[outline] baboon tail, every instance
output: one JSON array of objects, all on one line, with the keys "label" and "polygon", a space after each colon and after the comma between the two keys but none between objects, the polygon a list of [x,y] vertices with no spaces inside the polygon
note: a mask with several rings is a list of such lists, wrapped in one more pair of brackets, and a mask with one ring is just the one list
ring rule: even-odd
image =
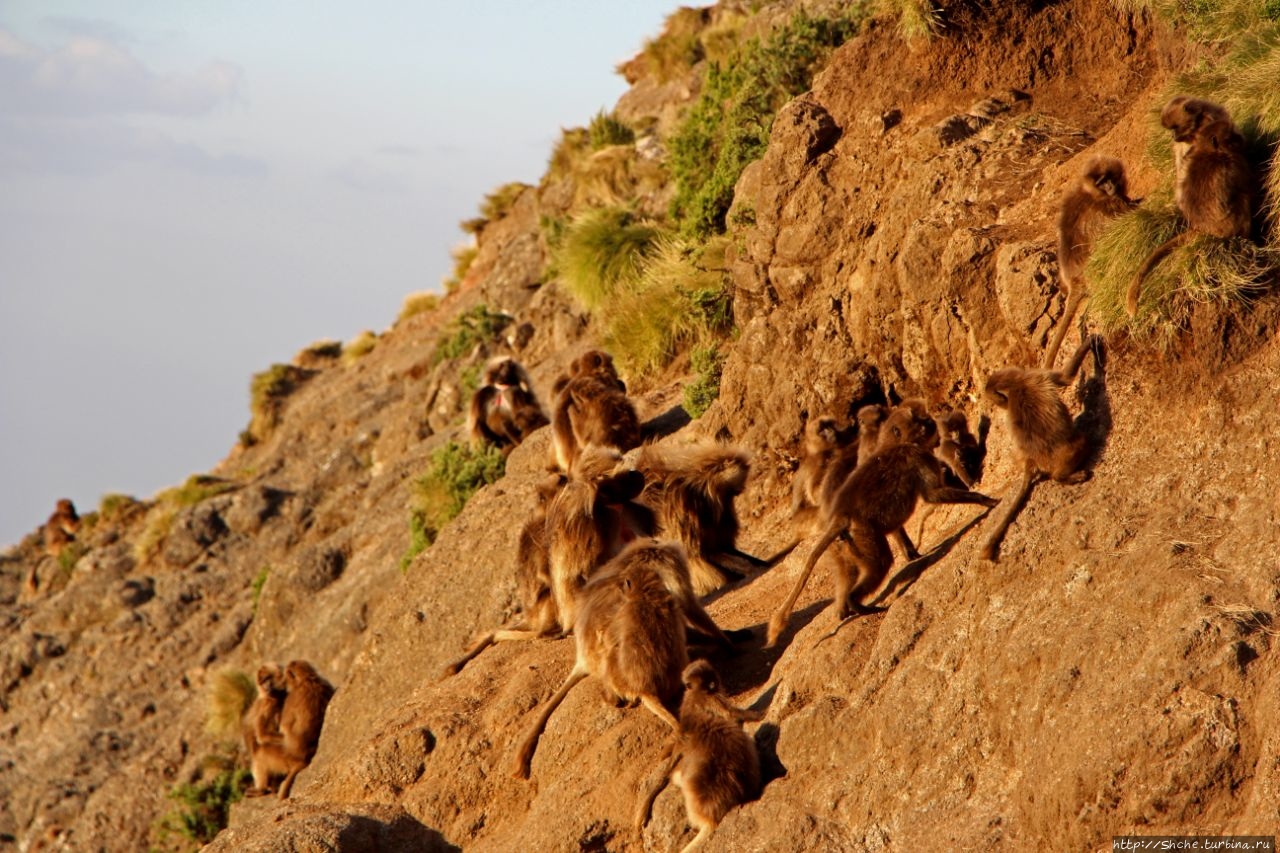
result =
[{"label": "baboon tail", "polygon": [[1176,248],[1186,241],[1191,232],[1185,231],[1167,241],[1155,250],[1146,260],[1136,274],[1127,294],[1126,306],[1128,315],[1132,318],[1136,315],[1142,286],[1146,278],[1155,267]]}]

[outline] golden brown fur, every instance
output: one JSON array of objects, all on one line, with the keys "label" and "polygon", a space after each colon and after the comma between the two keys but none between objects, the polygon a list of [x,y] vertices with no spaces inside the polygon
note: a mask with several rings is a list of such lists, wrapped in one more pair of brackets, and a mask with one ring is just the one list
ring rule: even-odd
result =
[{"label": "golden brown fur", "polygon": [[849,471],[856,462],[857,444],[857,429],[854,425],[841,429],[834,417],[824,416],[810,419],[806,424],[801,449],[801,459],[793,480],[791,507],[791,514],[793,519],[803,511],[820,505],[823,482],[834,467],[840,464],[841,457],[853,456],[852,464],[846,463]]},{"label": "golden brown fur", "polygon": [[938,423],[940,441],[936,454],[956,478],[967,488],[972,488],[981,478],[985,449],[970,430],[965,413],[959,409],[948,412]]},{"label": "golden brown fur", "polygon": [[1078,430],[1060,396],[1060,389],[1069,385],[1075,378],[1086,354],[1094,348],[1102,346],[1100,339],[1094,336],[1084,341],[1062,371],[1040,369],[1004,368],[993,372],[987,382],[985,392],[988,398],[1006,412],[1016,451],[1024,464],[1024,477],[1022,485],[989,535],[983,547],[983,558],[995,561],[1000,543],[1011,521],[1027,497],[1036,479],[1045,476],[1062,483],[1075,484],[1088,479],[1090,473],[1083,469],[1090,452],[1086,435]]},{"label": "golden brown fur", "polygon": [[1116,217],[1133,209],[1136,203],[1128,197],[1127,177],[1123,163],[1117,158],[1098,156],[1089,161],[1080,177],[1063,197],[1058,223],[1058,257],[1060,277],[1067,294],[1066,304],[1053,339],[1044,357],[1044,367],[1052,367],[1063,340],[1086,294],[1083,272],[1095,241],[1107,223]]},{"label": "golden brown fur", "polygon": [[267,771],[266,762],[259,755],[259,746],[269,743],[279,743],[281,738],[280,722],[286,691],[284,672],[278,663],[265,663],[256,672],[257,695],[242,718],[242,735],[250,761],[254,783],[245,796],[257,796],[271,792],[271,774]]},{"label": "golden brown fur", "polygon": [[1258,186],[1256,176],[1246,155],[1244,139],[1224,113],[1222,118],[1201,119],[1192,133],[1183,140],[1179,135],[1182,131],[1175,129],[1175,143],[1184,142],[1187,146],[1176,176],[1175,193],[1177,204],[1188,228],[1158,247],[1141,266],[1127,293],[1126,308],[1131,317],[1136,314],[1144,281],[1154,267],[1180,245],[1200,234],[1226,239],[1250,236]]},{"label": "golden brown fur", "polygon": [[536,487],[536,507],[519,534],[517,552],[517,581],[522,607],[520,620],[514,625],[489,632],[476,641],[462,657],[448,664],[443,671],[446,676],[456,674],[467,663],[495,642],[528,639],[547,636],[560,631],[560,624],[552,590],[549,543],[546,522],[548,505],[568,481],[563,474],[552,474]]},{"label": "golden brown fur", "polygon": [[308,766],[315,754],[327,707],[335,689],[320,676],[311,664],[302,660],[293,660],[286,666],[284,676],[286,692],[280,716],[280,736],[259,743],[253,758],[253,771],[256,783],[260,772],[265,779],[269,774],[285,774],[279,790],[279,799],[287,799],[297,774]]},{"label": "golden brown fur", "polygon": [[548,504],[546,526],[553,601],[561,631],[569,631],[575,623],[578,592],[596,569],[615,556],[631,538],[654,534],[654,522],[650,510],[634,502],[644,488],[644,478],[639,472],[621,468],[621,455],[614,449],[587,446],[576,460],[571,477]]},{"label": "golden brown fur", "polygon": [[1172,133],[1171,147],[1174,160],[1175,190],[1175,203],[1179,210],[1184,210],[1182,193],[1186,157],[1196,136],[1202,127],[1212,122],[1230,121],[1230,117],[1225,107],[1210,101],[1182,96],[1176,96],[1168,102],[1162,110],[1161,125]]},{"label": "golden brown fur", "polygon": [[707,660],[697,660],[687,666],[682,676],[685,690],[680,708],[678,736],[674,752],[663,775],[664,780],[643,799],[638,811],[637,824],[641,829],[647,822],[653,801],[664,786],[667,775],[683,792],[688,820],[697,831],[697,836],[682,852],[687,853],[701,846],[730,810],[759,796],[761,788],[760,763],[754,740],[742,730],[742,722],[761,720],[760,713],[734,707],[724,696],[718,674]]},{"label": "golden brown fur", "polygon": [[633,543],[600,571],[584,586],[574,628],[576,655],[575,666],[555,695],[544,705],[518,752],[513,775],[527,779],[537,744],[550,716],[577,683],[593,674],[619,699],[632,704],[640,702],[675,731],[679,725],[673,713],[681,693],[680,674],[688,662],[684,627],[692,615],[669,590],[668,583],[689,573],[681,546],[644,540]]},{"label": "golden brown fur", "polygon": [[[884,405],[873,404],[861,407],[856,415],[858,426],[858,451],[855,465],[861,465],[874,453],[878,446],[880,429],[888,414],[888,410]],[[837,488],[843,479],[833,485]]]},{"label": "golden brown fur", "polygon": [[519,363],[509,357],[500,357],[489,360],[482,377],[482,384],[471,397],[468,421],[468,431],[474,443],[490,443],[508,453],[533,431],[547,424],[548,420],[538,401],[527,373]]},{"label": "golden brown fur", "polygon": [[662,536],[681,542],[688,555],[694,589],[701,595],[711,592],[732,578],[741,578],[743,569],[765,566],[765,562],[742,552],[736,546],[739,524],[734,507],[734,499],[743,491],[749,471],[749,456],[740,449],[712,443],[689,446],[647,446],[640,449],[636,458],[636,469],[644,476],[645,486],[639,500],[654,511]]},{"label": "golden brown fur", "polygon": [[46,553],[56,558],[75,538],[80,526],[80,519],[71,499],[63,498],[57,501],[55,510],[43,526],[43,541]]},{"label": "golden brown fur", "polygon": [[639,419],[613,364],[612,357],[600,350],[591,350],[573,361],[567,381],[558,382],[552,420],[554,460],[561,470],[570,471],[582,447],[591,444],[626,451],[639,446],[641,439]]},{"label": "golden brown fur", "polygon": [[[944,486],[941,464],[932,452],[937,443],[936,424],[929,437],[923,437],[920,443],[908,441],[881,449],[851,474],[841,486],[824,516],[823,532],[787,598],[770,619],[767,642],[773,646],[784,629],[792,609],[816,562],[838,537],[849,547],[851,562],[838,566],[834,606],[841,619],[853,613],[873,612],[861,599],[875,590],[885,578],[893,560],[886,536],[902,529],[920,499],[933,503],[972,503],[990,507],[996,500],[972,491]],[[903,409],[905,419],[913,407]],[[924,429],[923,423],[910,429]]]}]

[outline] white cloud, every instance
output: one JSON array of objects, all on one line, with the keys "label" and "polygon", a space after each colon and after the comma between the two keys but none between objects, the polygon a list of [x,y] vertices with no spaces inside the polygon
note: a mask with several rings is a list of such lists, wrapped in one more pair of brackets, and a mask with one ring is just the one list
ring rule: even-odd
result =
[{"label": "white cloud", "polygon": [[212,62],[191,73],[163,73],[151,70],[119,42],[84,32],[74,34],[63,44],[50,50],[25,42],[7,30],[0,28],[0,113],[16,116],[83,117],[87,116],[141,114],[172,116],[199,116],[239,97],[243,87],[243,73],[239,67],[227,62]]}]

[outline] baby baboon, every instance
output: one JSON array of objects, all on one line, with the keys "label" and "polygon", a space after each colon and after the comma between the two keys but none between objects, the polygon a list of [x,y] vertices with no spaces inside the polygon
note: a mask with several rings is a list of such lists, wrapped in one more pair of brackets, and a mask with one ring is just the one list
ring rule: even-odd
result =
[{"label": "baby baboon", "polygon": [[1256,197],[1258,190],[1256,177],[1246,155],[1244,139],[1229,120],[1219,119],[1201,124],[1190,139],[1177,180],[1176,191],[1179,208],[1187,222],[1187,228],[1154,250],[1140,268],[1128,290],[1126,305],[1130,317],[1136,314],[1143,282],[1154,267],[1175,249],[1199,234],[1226,239],[1250,236]]},{"label": "baby baboon", "polygon": [[951,410],[937,423],[941,438],[936,454],[956,478],[967,488],[971,488],[981,479],[983,462],[985,458],[985,447],[969,430],[967,418],[962,410]]},{"label": "baby baboon", "polygon": [[667,583],[689,575],[683,550],[677,543],[634,542],[594,576],[583,589],[574,627],[576,664],[556,694],[546,703],[519,749],[513,776],[528,779],[532,758],[548,719],[574,686],[589,675],[596,675],[617,698],[632,704],[640,702],[676,731],[679,724],[671,709],[675,708],[681,691],[680,675],[688,661],[684,627],[695,609],[710,621],[691,593],[685,602],[671,592]]},{"label": "baby baboon", "polygon": [[286,691],[283,669],[277,663],[264,663],[256,672],[257,695],[242,718],[242,735],[250,761],[253,778],[253,786],[245,792],[245,796],[260,796],[271,792],[270,775],[264,753],[259,751],[259,746],[268,743],[279,744],[281,737],[280,722]]},{"label": "baby baboon", "polygon": [[761,713],[735,707],[723,695],[718,674],[707,660],[697,660],[687,666],[682,676],[685,692],[680,708],[677,742],[661,782],[643,799],[638,811],[637,825],[640,829],[647,823],[654,800],[664,787],[668,777],[683,790],[687,818],[698,834],[682,853],[698,850],[731,809],[759,796],[761,787],[760,763],[754,740],[742,730],[742,722],[761,720]]},{"label": "baby baboon", "polygon": [[74,541],[81,522],[71,499],[63,498],[57,501],[55,510],[43,526],[43,540],[46,553],[54,557],[59,556],[68,544]]},{"label": "baby baboon", "polygon": [[587,445],[576,459],[570,478],[548,504],[546,526],[553,603],[561,631],[568,632],[575,623],[578,594],[590,575],[618,553],[627,542],[637,537],[654,535],[656,526],[651,510],[635,502],[645,486],[643,475],[637,471],[621,468],[621,455],[614,449]]},{"label": "baby baboon", "polygon": [[828,473],[842,455],[852,455],[856,465],[857,439],[858,430],[855,424],[841,430],[834,417],[824,416],[809,419],[806,425],[801,447],[801,459],[793,480],[791,514],[793,519],[806,509],[820,506],[822,487]]},{"label": "baby baboon", "polygon": [[286,692],[280,716],[280,736],[259,743],[252,760],[256,788],[260,771],[264,780],[270,774],[285,774],[279,790],[279,799],[288,799],[296,775],[311,762],[317,747],[327,707],[335,689],[320,676],[311,664],[302,660],[293,660],[286,666],[284,676]]},{"label": "baby baboon", "polygon": [[468,420],[468,430],[474,443],[491,443],[508,453],[534,430],[546,425],[548,421],[534,393],[531,382],[523,366],[509,357],[492,358],[484,369],[481,386],[472,396]]},{"label": "baby baboon", "polygon": [[1045,355],[1044,367],[1052,368],[1062,342],[1081,304],[1087,295],[1083,277],[1083,272],[1094,242],[1106,224],[1114,218],[1133,209],[1137,204],[1127,196],[1127,178],[1123,163],[1116,158],[1099,156],[1091,159],[1080,177],[1063,197],[1058,224],[1058,255],[1060,278],[1067,292],[1066,303],[1053,339]]},{"label": "baby baboon", "polygon": [[1013,518],[1024,503],[1037,479],[1046,476],[1062,483],[1075,484],[1088,480],[1089,472],[1083,469],[1089,454],[1087,437],[1078,430],[1059,394],[1059,390],[1073,382],[1087,352],[1103,345],[1100,337],[1092,336],[1083,342],[1063,371],[1038,369],[1004,368],[991,373],[984,392],[998,406],[1006,410],[1017,453],[1024,463],[1024,481],[983,545],[982,557],[995,562],[1002,539]]},{"label": "baby baboon", "polygon": [[568,480],[563,474],[552,474],[536,487],[536,507],[521,531],[518,542],[517,559],[517,578],[522,608],[520,620],[513,626],[492,631],[483,636],[471,646],[463,656],[447,665],[444,670],[444,676],[456,674],[467,663],[495,642],[529,639],[548,636],[561,630],[552,590],[549,547],[546,523],[547,507]]},{"label": "baby baboon", "polygon": [[638,446],[641,440],[639,420],[633,405],[626,395],[625,386],[618,377],[611,356],[599,350],[590,350],[572,362],[568,379],[557,392],[553,414],[553,447],[556,463],[563,472],[571,469],[582,447],[589,444],[615,448],[624,452]]},{"label": "baby baboon", "polygon": [[932,452],[938,443],[935,425],[932,435],[921,443],[908,442],[894,445],[878,451],[847,478],[835,495],[824,517],[824,529],[818,542],[809,555],[800,576],[785,600],[772,616],[768,625],[767,645],[773,646],[784,629],[792,609],[814,566],[831,544],[839,537],[849,547],[851,561],[838,567],[834,605],[840,619],[855,613],[877,612],[861,600],[876,589],[885,578],[893,560],[887,539],[888,534],[901,530],[921,498],[930,503],[969,503],[992,507],[997,500],[973,491],[945,486],[941,464]]},{"label": "baby baboon", "polygon": [[[876,451],[879,441],[879,429],[889,413],[884,405],[874,404],[861,407],[856,415],[858,426],[858,450],[856,464],[861,465]],[[838,488],[840,483],[836,482],[833,488]]]},{"label": "baby baboon", "polygon": [[766,566],[767,562],[741,552],[736,546],[739,524],[734,507],[734,499],[743,491],[749,470],[749,455],[739,449],[715,444],[682,447],[649,445],[640,449],[636,458],[636,469],[644,476],[645,486],[639,500],[654,511],[662,535],[680,542],[687,551],[694,589],[701,595],[711,592],[731,579],[742,578],[744,570]]}]

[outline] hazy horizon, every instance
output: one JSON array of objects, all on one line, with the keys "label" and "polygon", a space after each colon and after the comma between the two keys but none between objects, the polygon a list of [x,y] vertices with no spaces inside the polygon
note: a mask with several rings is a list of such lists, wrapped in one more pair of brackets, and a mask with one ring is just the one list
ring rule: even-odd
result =
[{"label": "hazy horizon", "polygon": [[109,13],[87,0],[17,0],[0,8],[0,167],[7,189],[0,204],[0,549],[40,526],[60,497],[71,497],[83,514],[111,491],[146,498],[222,460],[247,422],[250,376],[321,338],[348,340],[365,329],[387,329],[408,293],[438,288],[451,267],[449,249],[466,238],[457,223],[474,216],[486,192],[510,180],[537,182],[562,127],[585,125],[598,109],[610,109],[627,86],[612,68],[638,51],[677,3],[647,1],[615,5],[573,0],[424,5],[386,2],[357,9],[337,3],[241,5],[146,0]]}]

